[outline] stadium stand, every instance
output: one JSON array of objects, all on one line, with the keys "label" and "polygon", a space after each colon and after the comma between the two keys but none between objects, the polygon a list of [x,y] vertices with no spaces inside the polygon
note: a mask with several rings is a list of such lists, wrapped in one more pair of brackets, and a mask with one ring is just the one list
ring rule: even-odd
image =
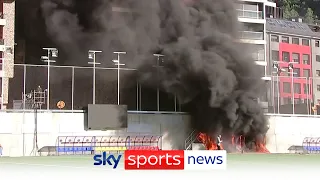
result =
[{"label": "stadium stand", "polygon": [[134,150],[161,150],[161,136],[58,136],[56,144],[56,153],[59,155],[66,155],[89,154],[98,153],[103,151],[107,151],[111,153],[120,153],[124,151],[129,149]]},{"label": "stadium stand", "polygon": [[303,149],[307,151],[309,153],[320,153],[320,137],[305,137],[302,144]]}]

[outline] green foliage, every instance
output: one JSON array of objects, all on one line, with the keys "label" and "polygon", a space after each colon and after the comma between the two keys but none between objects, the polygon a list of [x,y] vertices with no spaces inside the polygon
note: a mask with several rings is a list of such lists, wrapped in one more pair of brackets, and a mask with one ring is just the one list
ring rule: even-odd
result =
[{"label": "green foliage", "polygon": [[314,18],[313,10],[310,8],[308,8],[306,13],[304,17],[304,22],[306,23],[313,24],[315,19]]},{"label": "green foliage", "polygon": [[318,0],[303,0],[305,1],[297,0],[279,0],[278,3],[279,7],[281,7],[284,11],[284,18],[289,19],[297,18],[299,17],[303,18],[303,19],[305,23],[309,23],[311,24],[315,22],[315,21],[319,21],[318,18],[320,14],[320,1]]}]

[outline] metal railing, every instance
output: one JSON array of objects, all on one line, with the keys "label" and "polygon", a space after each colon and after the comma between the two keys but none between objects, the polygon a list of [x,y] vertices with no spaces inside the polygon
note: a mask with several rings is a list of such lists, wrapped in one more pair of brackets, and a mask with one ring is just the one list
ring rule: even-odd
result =
[{"label": "metal railing", "polygon": [[[265,86],[266,95],[260,100],[268,103],[268,112],[280,114],[293,114],[291,106],[295,106],[295,110],[294,114],[315,114],[312,110],[313,105],[318,103],[317,99],[320,99],[320,91],[317,90],[317,85],[320,84],[320,77],[293,77],[293,82],[300,85],[293,89],[293,93],[285,92],[284,86],[292,90],[292,81],[290,76],[271,76],[271,80]],[[59,66],[50,66],[50,110],[60,110],[57,106],[57,102],[61,101],[65,102],[64,110],[80,110],[88,104],[92,104],[93,99],[92,94],[93,89],[92,86],[93,67]],[[14,65],[14,76],[9,82],[9,103],[6,109],[23,109],[25,103],[22,95],[30,92],[39,86],[46,90],[47,82],[47,65]],[[158,97],[156,92],[150,94],[149,90],[137,83],[128,91],[120,91],[120,103],[128,105],[128,110],[134,111],[157,112],[182,112],[181,106],[175,96],[170,97],[166,94],[162,94]],[[96,104],[117,104],[117,68],[106,68],[96,67],[97,80],[96,87]],[[132,80],[124,78],[137,70],[128,68],[121,68],[120,77],[120,87],[124,86]],[[292,94],[294,94],[295,102],[292,104]],[[277,82],[281,82],[278,89]],[[126,98],[125,95],[130,96],[130,98]]]},{"label": "metal railing", "polygon": [[[50,91],[49,104],[50,110],[58,110],[57,103],[62,100],[65,104],[64,110],[80,110],[88,104],[93,104],[93,99],[92,95],[93,89],[93,83],[92,79],[93,75],[93,67],[61,66],[50,66]],[[128,105],[128,110],[141,111],[158,111],[181,112],[181,107],[175,96],[169,97],[161,93],[160,93],[159,97],[156,92],[150,92],[150,90],[137,83],[132,82],[132,80],[127,77],[137,69],[127,68],[120,68],[120,89],[130,83],[130,89],[123,88],[120,92],[120,103]],[[25,95],[39,86],[43,89],[47,89],[47,72],[48,68],[47,65],[30,65],[14,64],[14,76],[10,81],[9,87],[10,87],[9,95],[8,109],[24,109],[26,108],[25,104],[28,103],[22,98],[24,93]],[[117,104],[117,68],[108,68],[96,67],[96,88],[95,99],[97,104]]]},{"label": "metal railing", "polygon": [[262,32],[246,31],[240,31],[240,37],[238,38],[242,39],[255,40],[263,40],[264,38],[264,33]]},{"label": "metal railing", "polygon": [[192,148],[192,143],[196,140],[198,133],[197,134],[196,130],[193,130],[187,138],[186,137],[185,144],[185,150],[191,150]]},{"label": "metal railing", "polygon": [[259,19],[263,19],[262,11],[253,11],[247,10],[237,9],[238,13],[238,17],[240,18],[244,18]]}]

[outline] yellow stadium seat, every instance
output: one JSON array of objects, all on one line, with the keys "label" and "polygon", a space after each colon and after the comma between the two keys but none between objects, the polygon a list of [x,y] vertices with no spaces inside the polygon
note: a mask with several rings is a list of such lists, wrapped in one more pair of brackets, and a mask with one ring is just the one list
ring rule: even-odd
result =
[{"label": "yellow stadium seat", "polygon": [[102,148],[100,147],[95,147],[95,151],[102,151]]},{"label": "yellow stadium seat", "polygon": [[102,151],[107,151],[107,147],[102,147],[102,149],[101,147]]},{"label": "yellow stadium seat", "polygon": [[110,151],[110,147],[105,147],[105,151]]}]

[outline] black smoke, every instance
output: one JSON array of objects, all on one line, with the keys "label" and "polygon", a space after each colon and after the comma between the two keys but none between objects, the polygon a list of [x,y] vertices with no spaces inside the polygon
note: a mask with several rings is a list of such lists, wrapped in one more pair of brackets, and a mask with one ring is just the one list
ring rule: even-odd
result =
[{"label": "black smoke", "polygon": [[[131,73],[126,76],[132,83],[135,78],[144,86],[154,91],[158,86],[163,93],[177,96],[179,101],[192,116],[192,129],[215,136],[221,133],[227,136],[232,134],[241,135],[246,135],[249,140],[267,132],[267,122],[259,105],[257,99],[262,91],[262,83],[261,77],[247,48],[236,41],[240,26],[237,20],[237,14],[234,8],[234,1],[230,0],[119,0],[43,0],[38,2],[39,7],[37,11],[46,33],[43,37],[49,37],[51,43],[55,45],[61,51],[66,63],[86,63],[86,53],[88,49],[98,49],[103,51],[102,58],[102,63],[108,64],[114,57],[110,55],[114,51],[126,51],[127,55],[123,57],[122,61],[132,68],[138,68],[137,73]],[[156,61],[153,55],[155,53],[164,55],[161,67],[155,68]],[[41,39],[35,36],[35,39]]]}]

